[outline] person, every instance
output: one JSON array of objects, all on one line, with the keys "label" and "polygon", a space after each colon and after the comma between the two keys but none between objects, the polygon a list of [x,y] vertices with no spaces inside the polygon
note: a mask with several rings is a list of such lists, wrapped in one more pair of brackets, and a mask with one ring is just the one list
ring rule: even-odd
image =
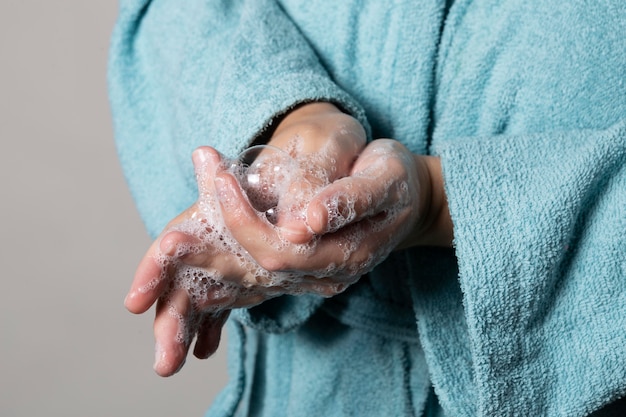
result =
[{"label": "person", "polygon": [[[229,382],[207,415],[328,416],[503,416],[512,415],[581,416],[623,412],[626,389],[626,197],[626,9],[618,0],[565,2],[462,0],[376,2],[351,0],[332,4],[315,0],[166,1],[122,0],[110,54],[109,85],[118,153],[131,190],[149,233],[156,239],[139,266],[125,303],[130,312],[143,313],[155,303],[156,372],[164,377],[180,370],[195,335],[194,354],[202,359],[215,352],[224,322],[229,330]],[[224,162],[257,143],[279,147],[309,168],[319,186],[302,201],[295,197],[299,182],[288,193],[303,209],[293,222],[273,224],[256,212]],[[199,298],[175,277],[190,269],[212,277]],[[187,229],[190,221],[205,225],[210,236],[217,227],[230,243],[226,246]]]}]

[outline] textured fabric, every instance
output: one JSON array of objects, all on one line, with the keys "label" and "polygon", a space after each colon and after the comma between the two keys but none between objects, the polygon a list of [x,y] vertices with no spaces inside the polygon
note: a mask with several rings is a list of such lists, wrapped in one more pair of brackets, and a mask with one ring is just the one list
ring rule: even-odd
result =
[{"label": "textured fabric", "polygon": [[[229,321],[230,362],[239,366],[230,370],[233,379],[214,404],[206,416],[234,415],[239,416],[257,415],[268,416],[420,416],[424,407],[430,385],[423,353],[418,342],[379,335],[360,328],[346,325],[328,315],[322,310],[318,310],[302,325],[287,336],[246,327],[234,320]],[[233,393],[241,394],[241,400],[234,398]]]},{"label": "textured fabric", "polygon": [[360,119],[367,129],[368,124],[361,107],[332,81],[302,37],[293,35],[297,30],[274,1],[204,1],[196,0],[181,2],[171,0],[139,1],[120,1],[120,16],[113,38],[110,65],[110,93],[113,106],[115,134],[120,157],[132,192],[151,236],[157,236],[170,219],[192,204],[196,197],[196,183],[190,160],[192,151],[198,146],[210,144],[226,155],[234,157],[269,126],[275,117],[302,102],[327,100],[337,104]]},{"label": "textured fabric", "polygon": [[[372,137],[393,137],[415,152],[440,155],[454,229],[454,250],[415,248],[394,254],[361,282],[329,302],[315,296],[281,297],[254,309],[237,311],[229,324],[229,361],[231,381],[210,411],[209,415],[309,416],[441,414],[440,404],[446,416],[584,416],[626,394],[626,8],[621,0],[551,2],[520,0],[402,0],[394,1],[248,0],[218,1],[122,0],[119,20],[113,36],[109,77],[116,138],[122,166],[149,232],[155,237],[169,220],[197,198],[189,156],[196,146],[209,143],[231,157],[271,129],[273,121],[298,103],[328,99],[361,120]],[[428,392],[432,383],[437,401]]]}]

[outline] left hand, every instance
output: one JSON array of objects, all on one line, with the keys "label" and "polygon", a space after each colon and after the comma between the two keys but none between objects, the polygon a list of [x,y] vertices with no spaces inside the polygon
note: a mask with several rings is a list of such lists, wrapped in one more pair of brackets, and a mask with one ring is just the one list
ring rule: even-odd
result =
[{"label": "left hand", "polygon": [[[374,229],[381,231],[369,235],[375,240],[367,247],[376,248],[376,242],[389,242],[396,250],[414,246],[451,246],[453,237],[453,229],[444,189],[441,162],[438,157],[412,154],[400,142],[389,139],[379,139],[371,142],[358,157],[349,175],[334,182],[321,191],[310,201],[307,212],[308,225],[314,233],[321,235],[338,231],[347,226],[366,221],[375,225]],[[389,249],[380,247],[377,249],[387,254]]]}]

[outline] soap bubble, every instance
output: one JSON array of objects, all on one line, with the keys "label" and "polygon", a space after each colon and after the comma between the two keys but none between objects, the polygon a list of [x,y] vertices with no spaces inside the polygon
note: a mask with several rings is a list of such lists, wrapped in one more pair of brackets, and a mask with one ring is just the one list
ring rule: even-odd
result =
[{"label": "soap bubble", "polygon": [[299,164],[286,152],[279,148],[269,145],[260,145],[251,147],[240,153],[238,157],[232,161],[229,170],[237,179],[242,189],[247,196],[252,207],[259,212],[264,214],[271,223],[276,224],[278,220],[280,202],[281,198],[287,194],[292,183],[298,180],[301,175]]}]

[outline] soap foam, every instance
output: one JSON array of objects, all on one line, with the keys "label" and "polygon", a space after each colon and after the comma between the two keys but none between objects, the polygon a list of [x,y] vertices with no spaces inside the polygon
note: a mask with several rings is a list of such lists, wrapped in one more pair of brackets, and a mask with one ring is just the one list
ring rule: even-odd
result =
[{"label": "soap foam", "polygon": [[[143,287],[141,291],[150,291],[174,271],[167,291],[163,296],[167,301],[174,291],[184,290],[189,298],[191,308],[184,318],[170,301],[170,314],[180,321],[178,339],[189,344],[205,314],[216,314],[230,306],[239,297],[252,297],[259,294],[267,298],[284,293],[299,294],[307,290],[326,295],[338,294],[385,258],[398,242],[390,238],[360,263],[351,259],[372,229],[379,231],[395,219],[400,210],[386,212],[381,223],[366,220],[368,229],[362,224],[351,224],[357,217],[356,200],[342,192],[332,196],[327,204],[331,232],[341,230],[341,236],[337,238],[337,245],[343,255],[341,263],[332,263],[318,271],[269,271],[262,268],[231,234],[222,218],[218,195],[202,186],[212,181],[205,166],[197,170],[199,197],[196,205],[197,209],[187,220],[170,227],[167,231],[178,231],[194,238],[196,243],[178,244],[174,256],[158,255],[156,261],[163,268],[160,277]],[[317,193],[332,182],[336,173],[332,170],[324,171],[322,162],[329,157],[322,152],[302,157],[302,139],[296,137],[284,151],[270,146],[259,146],[248,149],[236,159],[223,161],[229,172],[237,178],[241,188],[259,217],[281,236],[280,225],[283,221],[299,221],[305,224],[307,203]],[[242,271],[247,271],[246,277],[240,282],[231,281],[215,268],[204,268],[187,265],[183,260],[187,254],[230,254]],[[320,237],[315,237],[308,243],[294,244],[282,238],[277,241],[261,235],[264,241],[272,243],[277,252],[289,251],[293,254],[306,257],[314,255]],[[311,283],[310,277],[321,278],[332,277],[335,283]],[[359,175],[375,177],[378,173],[373,169]],[[405,183],[399,190],[400,194],[407,192]],[[366,198],[370,208],[373,195]],[[393,185],[386,184],[388,192]],[[300,285],[305,279],[307,284]]]}]

